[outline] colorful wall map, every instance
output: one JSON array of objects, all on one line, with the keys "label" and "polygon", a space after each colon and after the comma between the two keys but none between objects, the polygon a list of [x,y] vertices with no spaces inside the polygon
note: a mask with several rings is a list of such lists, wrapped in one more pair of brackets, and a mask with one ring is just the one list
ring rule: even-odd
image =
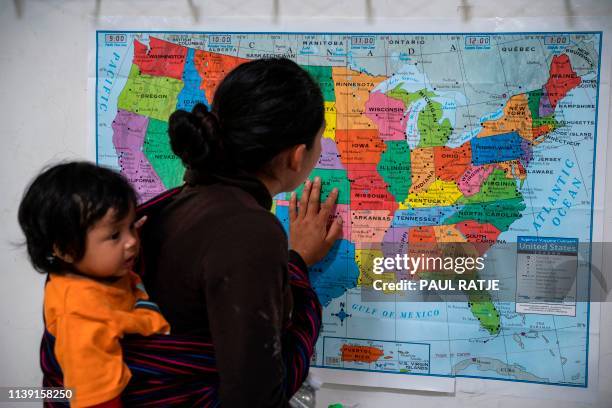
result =
[{"label": "colorful wall map", "polygon": [[[576,302],[573,314],[519,313],[514,302],[496,298],[495,293],[465,293],[465,301],[444,302],[404,301],[389,296],[385,301],[365,301],[360,288],[371,285],[373,258],[410,250],[421,243],[472,242],[482,256],[501,244],[517,242],[519,236],[570,238],[584,244],[591,242],[597,111],[601,41],[601,32],[403,34],[131,32],[97,32],[96,144],[98,164],[118,169],[131,181],[143,201],[181,183],[184,171],[179,160],[172,154],[167,137],[168,117],[177,108],[190,110],[197,101],[209,105],[219,82],[233,67],[253,59],[274,56],[290,57],[308,71],[320,85],[324,95],[326,126],[321,157],[312,175],[322,177],[325,195],[333,186],[340,189],[336,214],[344,219],[343,236],[323,261],[312,268],[311,279],[323,305],[324,324],[312,363],[317,366],[345,370],[362,370],[410,375],[460,376],[587,387],[589,302]],[[482,276],[495,269],[514,279],[517,254],[489,262]],[[288,223],[288,195],[275,196],[273,210],[286,228]]]}]

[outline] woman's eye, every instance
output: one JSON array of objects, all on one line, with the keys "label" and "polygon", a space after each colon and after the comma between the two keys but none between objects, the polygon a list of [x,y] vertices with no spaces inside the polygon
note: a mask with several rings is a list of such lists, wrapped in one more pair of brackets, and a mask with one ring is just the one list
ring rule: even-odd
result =
[{"label": "woman's eye", "polygon": [[115,232],[109,237],[113,240],[117,240],[119,238],[120,234],[118,231],[116,232]]}]

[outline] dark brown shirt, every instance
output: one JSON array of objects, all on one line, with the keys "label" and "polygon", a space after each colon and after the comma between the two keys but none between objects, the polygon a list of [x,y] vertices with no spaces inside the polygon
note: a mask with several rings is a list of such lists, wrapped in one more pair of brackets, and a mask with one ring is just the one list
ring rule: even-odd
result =
[{"label": "dark brown shirt", "polygon": [[185,187],[166,207],[148,220],[143,231],[143,248],[145,255],[145,284],[151,296],[158,304],[169,323],[173,334],[193,334],[210,336],[214,345],[220,380],[220,399],[223,407],[269,407],[288,406],[284,388],[284,367],[281,352],[281,333],[290,316],[292,299],[288,283],[287,265],[288,261],[287,237],[278,219],[270,212],[271,198],[265,186],[256,179],[248,178]]}]

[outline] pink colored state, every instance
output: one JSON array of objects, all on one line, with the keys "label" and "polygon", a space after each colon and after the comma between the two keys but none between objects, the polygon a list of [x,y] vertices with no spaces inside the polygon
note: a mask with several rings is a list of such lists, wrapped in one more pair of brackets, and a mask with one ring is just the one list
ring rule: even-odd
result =
[{"label": "pink colored state", "polygon": [[493,170],[493,166],[474,166],[467,169],[465,173],[461,176],[459,180],[458,185],[459,190],[463,192],[464,196],[470,196],[475,194],[479,191],[480,187],[486,178],[490,175]]},{"label": "pink colored state", "polygon": [[335,217],[341,217],[342,221],[343,221],[342,226],[343,233],[341,238],[347,240],[349,239],[351,231],[350,215],[350,211],[349,204],[336,204],[335,209]]},{"label": "pink colored state", "polygon": [[407,116],[404,115],[404,106],[402,101],[390,98],[380,92],[376,92],[371,94],[365,106],[365,115],[378,126],[380,138],[385,141],[396,140],[405,140],[405,133]]},{"label": "pink colored state", "polygon": [[344,169],[339,159],[339,155],[335,141],[331,139],[327,138],[322,138],[321,141],[322,150],[321,155],[317,164],[316,165],[317,168],[326,169]]},{"label": "pink colored state", "polygon": [[383,242],[384,236],[391,224],[393,218],[388,210],[355,210],[351,212],[351,241],[357,244],[364,243],[379,243]]},{"label": "pink colored state", "polygon": [[161,181],[148,161],[143,152],[143,144],[148,124],[148,118],[127,111],[119,110],[112,124],[113,134],[112,142],[118,156],[121,173],[126,177],[135,189],[139,197],[139,202],[145,201],[164,191],[165,189]]}]

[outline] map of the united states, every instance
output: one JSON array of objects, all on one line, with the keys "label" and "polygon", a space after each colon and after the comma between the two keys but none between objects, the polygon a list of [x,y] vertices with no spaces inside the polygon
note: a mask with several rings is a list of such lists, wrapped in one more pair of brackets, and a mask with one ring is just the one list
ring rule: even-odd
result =
[{"label": "map of the united states", "polygon": [[[593,132],[576,130],[584,124],[567,114],[579,104],[571,102],[579,92],[595,99],[599,41],[596,35],[430,36],[305,35],[301,36],[194,34],[120,34],[126,37],[108,41],[108,34],[99,33],[99,42],[98,101],[98,160],[118,167],[136,187],[142,201],[182,183],[184,168],[171,151],[167,134],[169,115],[176,109],[190,110],[198,101],[210,106],[217,85],[233,67],[255,58],[280,55],[295,59],[319,83],[324,97],[326,126],[322,141],[322,154],[311,177],[319,176],[323,184],[323,199],[334,186],[340,191],[335,214],[344,219],[343,236],[323,261],[311,269],[311,280],[324,307],[324,328],[313,363],[321,366],[410,373],[477,374],[485,377],[556,383],[583,383],[585,361],[577,363],[573,379],[553,373],[546,376],[495,352],[478,354],[475,348],[509,338],[524,351],[526,342],[543,340],[544,332],[534,332],[523,317],[485,291],[465,292],[465,305],[446,306],[446,311],[427,303],[424,311],[392,311],[357,299],[360,288],[371,286],[374,279],[397,280],[396,273],[373,274],[373,258],[405,253],[418,256],[424,246],[448,243],[469,243],[477,256],[484,256],[495,243],[515,240],[516,230],[526,235],[553,235],[551,228],[568,222],[550,212],[561,206],[563,197],[536,189],[536,179],[549,173],[552,184],[566,158],[557,152],[571,146],[575,150],[570,162],[592,165],[594,147]],[[452,307],[471,328],[474,342],[441,351],[433,342],[426,351],[397,326],[412,319],[421,324],[440,325],[439,316],[447,316],[445,325],[452,325]],[[567,200],[572,206],[589,205],[592,174],[582,174],[567,179]],[[288,195],[275,196],[273,211],[288,229]],[[482,78],[470,77],[466,64],[483,63]],[[576,141],[591,147],[587,154],[576,154]],[[579,112],[583,122],[595,119],[595,112]],[[392,333],[385,330],[384,320],[396,322]],[[567,357],[555,354],[560,366],[567,364]],[[439,53],[453,60],[435,62]],[[435,338],[450,340],[447,334],[434,333]],[[577,314],[574,321],[585,322],[585,316]],[[100,138],[108,134],[111,143]]]}]

